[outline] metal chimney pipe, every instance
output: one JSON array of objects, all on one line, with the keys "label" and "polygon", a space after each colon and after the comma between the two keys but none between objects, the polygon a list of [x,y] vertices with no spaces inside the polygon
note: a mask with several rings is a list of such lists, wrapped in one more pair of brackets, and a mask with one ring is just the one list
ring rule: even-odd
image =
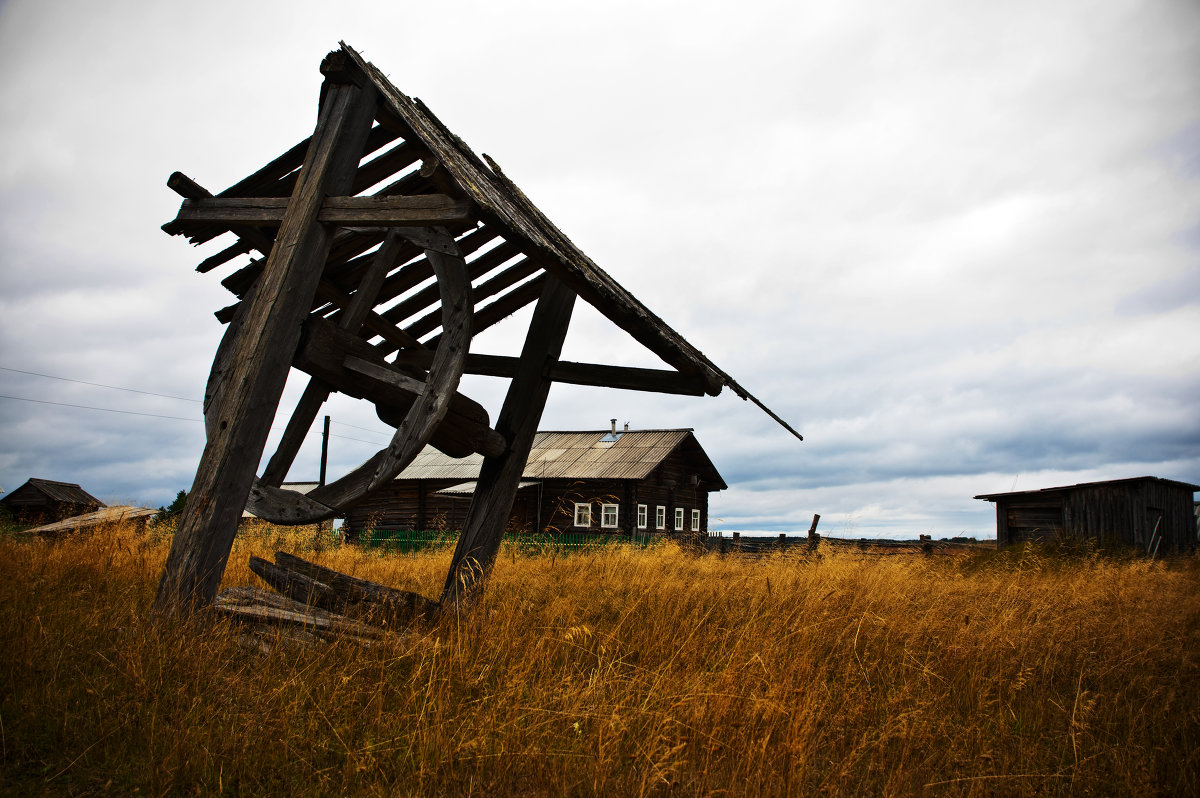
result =
[{"label": "metal chimney pipe", "polygon": [[615,436],[617,432],[617,419],[612,417],[611,422],[611,433]]}]

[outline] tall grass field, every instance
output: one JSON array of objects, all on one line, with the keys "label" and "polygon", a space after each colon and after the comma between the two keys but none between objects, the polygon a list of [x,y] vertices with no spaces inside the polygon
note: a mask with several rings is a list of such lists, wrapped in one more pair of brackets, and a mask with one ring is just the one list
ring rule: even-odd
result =
[{"label": "tall grass field", "polygon": [[[871,556],[828,550],[755,559],[690,553],[670,544],[647,548],[612,546],[582,554],[528,553],[506,545],[480,602],[368,645],[351,639],[256,646],[230,621],[212,617],[185,624],[152,619],[150,609],[170,537],[118,527],[54,542],[0,534],[0,790],[11,795],[959,795],[1200,795],[1200,565],[1194,557],[1160,562],[1093,552],[986,551],[958,556]],[[246,558],[284,550],[350,574],[433,597],[439,595],[451,555],[447,549],[400,556],[327,544],[311,530],[263,526],[238,537],[224,585],[256,584]]]}]

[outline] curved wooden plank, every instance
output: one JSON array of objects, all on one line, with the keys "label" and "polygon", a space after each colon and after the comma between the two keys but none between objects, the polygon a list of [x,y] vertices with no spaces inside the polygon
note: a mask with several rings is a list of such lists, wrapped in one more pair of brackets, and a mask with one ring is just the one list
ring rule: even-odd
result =
[{"label": "curved wooden plank", "polygon": [[460,255],[446,255],[454,240],[444,229],[422,230],[423,236],[433,232],[445,237],[437,241],[421,240],[421,245],[428,245],[426,256],[434,268],[442,294],[444,331],[420,396],[409,408],[389,447],[341,479],[310,492],[309,499],[340,509],[391,480],[412,461],[429,440],[449,409],[463,371],[471,337],[472,310],[466,262]]}]

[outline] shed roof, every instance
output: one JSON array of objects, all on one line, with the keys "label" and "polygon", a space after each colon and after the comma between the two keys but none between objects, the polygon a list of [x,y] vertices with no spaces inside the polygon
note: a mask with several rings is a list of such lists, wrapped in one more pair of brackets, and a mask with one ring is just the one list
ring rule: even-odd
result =
[{"label": "shed roof", "polygon": [[149,508],[123,505],[107,507],[29,530],[25,533],[47,536],[82,530],[109,524],[115,524],[131,520],[146,518],[155,515],[156,511]]},{"label": "shed roof", "polygon": [[96,505],[103,508],[105,504],[88,493],[78,484],[35,478],[30,478],[26,483],[9,493],[1,502],[30,491],[41,494],[51,501],[60,503]]},{"label": "shed roof", "polygon": [[1194,484],[1150,476],[1142,476],[1115,480],[1081,483],[1073,485],[1030,490],[977,495],[975,499],[991,501],[1006,497],[1071,491],[1079,489],[1126,485],[1130,485],[1142,482],[1154,482],[1189,489],[1193,492],[1200,491],[1200,486]]},{"label": "shed roof", "polygon": [[[644,479],[669,456],[681,447],[687,449],[685,454],[693,461],[703,483],[710,491],[726,489],[727,485],[689,428],[660,430],[634,430],[618,433],[618,439],[609,445],[600,441],[611,434],[609,430],[585,431],[543,431],[536,433],[532,449],[522,475],[526,480]],[[477,454],[462,458],[453,458],[431,447],[427,447],[397,476],[397,480],[427,479],[469,481],[478,477],[483,457]]]}]

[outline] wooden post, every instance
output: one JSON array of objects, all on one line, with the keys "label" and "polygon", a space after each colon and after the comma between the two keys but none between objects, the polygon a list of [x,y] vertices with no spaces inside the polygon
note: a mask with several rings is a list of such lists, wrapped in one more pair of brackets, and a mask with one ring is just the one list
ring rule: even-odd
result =
[{"label": "wooden post", "polygon": [[154,610],[165,615],[187,614],[212,603],[223,575],[240,516],[250,490],[290,367],[290,358],[279,355],[296,351],[302,322],[309,309],[328,256],[330,231],[316,219],[325,196],[345,194],[352,182],[370,130],[376,106],[376,93],[369,83],[365,89],[344,80],[334,52],[321,66],[325,75],[318,121],[288,207],[231,351],[224,389],[211,411],[210,433],[159,584]]},{"label": "wooden post", "polygon": [[322,445],[319,476],[319,485],[324,486],[326,482],[328,453],[329,444],[330,424],[331,419],[329,415],[325,415],[324,418],[322,440]]},{"label": "wooden post", "polygon": [[500,455],[484,459],[474,494],[450,567],[442,595],[443,606],[466,600],[480,590],[494,562],[552,382],[545,375],[547,365],[556,362],[562,349],[576,296],[575,292],[552,276],[547,282],[536,306],[521,356],[518,370],[511,383],[495,427],[508,442],[508,449]]}]

